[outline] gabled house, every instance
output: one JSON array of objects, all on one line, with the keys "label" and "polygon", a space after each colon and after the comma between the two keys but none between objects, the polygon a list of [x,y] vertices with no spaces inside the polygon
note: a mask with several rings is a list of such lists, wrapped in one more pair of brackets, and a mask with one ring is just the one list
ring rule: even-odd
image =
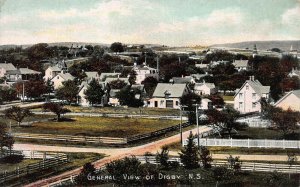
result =
[{"label": "gabled house", "polygon": [[34,70],[32,70],[28,68],[19,68],[19,70],[23,81],[24,80],[35,79],[39,77],[41,74],[42,73]]},{"label": "gabled house", "polygon": [[241,113],[261,112],[261,106],[260,102],[262,98],[265,98],[267,101],[269,98],[270,86],[263,86],[259,81],[254,79],[254,76],[250,76],[250,79],[245,82],[242,86],[236,93],[234,97],[234,108],[240,112]]},{"label": "gabled house", "polygon": [[162,83],[158,83],[158,84],[155,90],[151,99],[147,102],[148,107],[163,108],[174,108],[179,109],[180,102],[180,98],[185,95],[189,93],[189,90],[186,84],[176,84]]},{"label": "gabled house", "polygon": [[214,83],[207,83],[204,81],[201,83],[196,83],[194,86],[194,93],[198,94],[199,95],[209,95],[217,93],[217,88],[216,88]]},{"label": "gabled house", "polygon": [[9,71],[14,71],[18,69],[11,63],[0,63],[0,78],[5,77],[8,70]]},{"label": "gabled house", "polygon": [[213,109],[213,105],[211,100],[207,98],[202,98],[201,100],[201,104],[199,108],[199,109],[206,110]]},{"label": "gabled house", "polygon": [[152,77],[156,79],[157,81],[159,78],[158,70],[154,68],[149,67],[145,65],[141,66],[134,66],[132,70],[136,72],[136,84],[140,84],[146,79],[144,78],[151,77]]},{"label": "gabled house", "polygon": [[298,111],[300,112],[300,90],[295,90],[287,93],[273,105],[276,107],[278,107],[283,109],[286,110],[290,108],[291,110]]},{"label": "gabled house", "polygon": [[[85,91],[88,89],[89,85],[90,84],[86,81],[83,81],[79,87],[78,98],[78,103],[79,105],[87,107],[87,106],[91,106],[90,102],[86,99]],[[106,86],[104,82],[99,82],[99,83],[101,86],[104,92],[104,96],[103,94],[101,104],[98,104],[102,106],[103,106],[107,104],[108,102],[108,95]]]},{"label": "gabled house", "polygon": [[234,60],[233,64],[235,68],[237,71],[241,71],[244,70],[244,71],[248,70],[248,60]]},{"label": "gabled house", "polygon": [[76,78],[74,77],[69,73],[60,73],[58,74],[54,77],[51,80],[52,83],[55,90],[62,86],[63,85],[62,83],[69,80],[73,80]]},{"label": "gabled house", "polygon": [[68,69],[65,61],[63,60],[61,61],[59,61],[56,65],[48,67],[45,71],[45,76],[43,77],[44,81],[50,80],[54,77],[60,73],[67,73]]}]

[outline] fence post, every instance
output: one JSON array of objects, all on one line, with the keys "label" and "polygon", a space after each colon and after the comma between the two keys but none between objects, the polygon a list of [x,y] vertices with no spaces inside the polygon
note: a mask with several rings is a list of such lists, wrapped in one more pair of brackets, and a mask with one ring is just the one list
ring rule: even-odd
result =
[{"label": "fence post", "polygon": [[248,148],[250,148],[250,139],[248,137]]}]

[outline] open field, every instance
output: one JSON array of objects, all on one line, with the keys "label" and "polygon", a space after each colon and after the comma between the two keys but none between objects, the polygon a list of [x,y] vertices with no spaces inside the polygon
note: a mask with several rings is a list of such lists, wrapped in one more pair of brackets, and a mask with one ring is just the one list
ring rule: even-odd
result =
[{"label": "open field", "polygon": [[[140,115],[138,114],[145,115],[160,115],[175,116],[179,116],[179,110],[177,109],[168,109],[148,108],[137,108],[127,107],[129,108],[123,107],[90,107],[70,106],[64,106],[67,108],[71,110],[71,112],[75,112],[90,113],[119,114],[125,114]],[[31,110],[33,111],[42,111],[41,107],[36,109]]]},{"label": "open field", "polygon": [[19,128],[17,127],[12,130],[15,132],[33,133],[50,134],[76,135],[94,136],[115,137],[126,137],[134,135],[146,133],[154,131],[175,125],[179,123],[178,121],[168,120],[144,119],[118,118],[92,117],[74,117],[68,121],[58,122],[54,121],[50,122],[41,122],[35,123],[30,127],[23,127]]},{"label": "open field", "polygon": [[222,97],[224,101],[234,101],[234,96],[230,96],[224,95]]},{"label": "open field", "polygon": [[[52,118],[54,118],[54,116],[44,115],[32,115],[34,116],[27,117],[21,122],[26,122],[35,121],[47,119]],[[0,116],[0,122],[1,122],[5,123],[9,125],[11,121],[12,126],[18,125],[17,124],[17,122],[13,120],[3,117],[5,116]]]}]

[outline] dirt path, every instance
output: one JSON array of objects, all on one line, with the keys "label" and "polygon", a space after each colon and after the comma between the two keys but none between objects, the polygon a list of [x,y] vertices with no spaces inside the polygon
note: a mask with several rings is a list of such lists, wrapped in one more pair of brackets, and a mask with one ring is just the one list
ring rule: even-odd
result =
[{"label": "dirt path", "polygon": [[[95,168],[99,168],[112,161],[123,158],[127,156],[134,155],[142,155],[146,152],[150,152],[155,153],[160,150],[163,145],[166,145],[180,140],[180,134],[179,134],[160,140],[149,143],[144,145],[128,148],[81,148],[71,147],[49,146],[42,145],[22,144],[15,144],[14,147],[15,150],[26,150],[47,151],[51,151],[74,152],[87,152],[102,153],[110,156],[104,158],[95,162],[94,161]],[[48,179],[43,179],[27,185],[26,186],[30,187],[34,187],[45,186],[52,183],[71,176],[79,174],[81,168],[76,168],[78,169],[71,170],[56,176],[54,176]],[[212,129],[204,126],[199,128],[200,133],[203,133]],[[187,131],[183,133],[183,139],[186,139],[189,135],[191,131]],[[191,130],[195,135],[197,131],[197,128]]]}]

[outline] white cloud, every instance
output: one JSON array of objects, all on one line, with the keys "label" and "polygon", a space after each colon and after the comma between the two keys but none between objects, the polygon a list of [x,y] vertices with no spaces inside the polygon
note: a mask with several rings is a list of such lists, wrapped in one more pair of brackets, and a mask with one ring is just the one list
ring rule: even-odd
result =
[{"label": "white cloud", "polygon": [[281,17],[282,19],[282,23],[284,24],[291,25],[300,26],[300,5],[299,5],[295,7],[287,10]]}]

